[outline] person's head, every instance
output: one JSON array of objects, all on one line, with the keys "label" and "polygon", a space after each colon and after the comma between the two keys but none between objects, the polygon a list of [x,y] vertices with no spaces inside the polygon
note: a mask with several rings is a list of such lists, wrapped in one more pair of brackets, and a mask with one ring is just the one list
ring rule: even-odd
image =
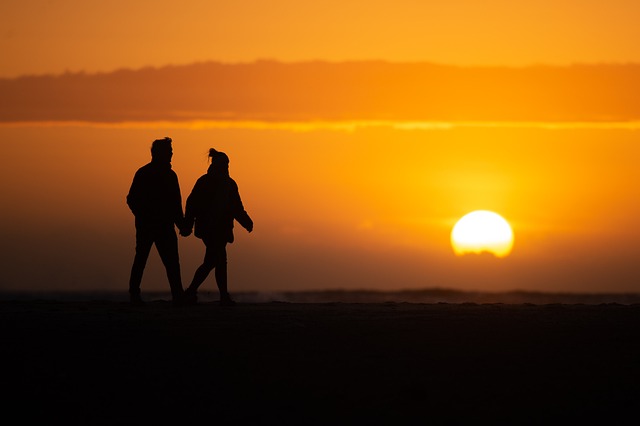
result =
[{"label": "person's head", "polygon": [[224,152],[218,151],[214,148],[210,148],[208,156],[209,156],[211,163],[209,170],[215,173],[222,174],[228,173],[229,167],[229,158]]},{"label": "person's head", "polygon": [[151,148],[152,161],[165,162],[170,162],[173,154],[172,145],[172,138],[166,137],[162,139],[157,139],[153,141]]}]

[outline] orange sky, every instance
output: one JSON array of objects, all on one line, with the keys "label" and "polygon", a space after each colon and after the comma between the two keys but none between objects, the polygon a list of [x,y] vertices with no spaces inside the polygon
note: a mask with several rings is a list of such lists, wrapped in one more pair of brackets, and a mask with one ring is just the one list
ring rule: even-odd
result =
[{"label": "orange sky", "polygon": [[215,60],[228,61],[251,61],[263,58],[287,61],[380,59],[394,61],[425,61],[470,65],[528,65],[534,63],[565,64],[575,62],[640,62],[640,27],[636,24],[640,11],[640,3],[634,0],[536,0],[515,2],[510,0],[458,0],[436,1],[402,0],[329,0],[318,2],[290,0],[254,1],[230,1],[187,0],[179,2],[162,0],[91,2],[79,0],[4,0],[0,5],[0,77],[70,71],[107,71],[124,67],[134,68]]},{"label": "orange sky", "polygon": [[[174,163],[185,199],[198,176],[206,170],[206,150],[212,146],[229,152],[232,171],[257,226],[251,236],[238,229],[237,242],[230,250],[230,273],[235,290],[276,290],[447,287],[474,290],[513,290],[611,292],[640,291],[637,265],[640,186],[636,67],[568,67],[568,63],[640,62],[639,3],[631,0],[441,1],[208,1],[10,1],[0,3],[0,77],[85,71],[90,72],[181,63],[187,66],[100,75],[0,80],[0,146],[5,160],[0,172],[2,278],[0,289],[125,289],[134,248],[133,219],[124,202],[134,171],[148,161],[151,140],[166,136],[174,137]],[[452,226],[462,215],[477,209],[495,210],[512,223],[516,240],[512,254],[502,260],[454,256],[449,239]],[[446,79],[424,78],[424,69],[417,67],[415,79],[393,78],[386,84],[379,76],[397,75],[380,62],[362,63],[336,64],[348,60],[442,63]],[[202,243],[193,237],[180,240],[183,279],[186,285],[202,257]],[[153,255],[142,288],[157,290],[169,288],[157,257]],[[225,80],[197,61],[245,62],[224,72],[240,80]],[[463,73],[448,65],[492,65],[496,68],[465,67]],[[406,121],[431,120],[434,116],[442,127]],[[289,64],[301,60],[325,60],[321,63]],[[527,67],[537,62],[558,67]],[[202,123],[177,122],[182,116]],[[262,57],[286,63],[257,62]],[[163,80],[165,71],[175,80]]]},{"label": "orange sky", "polygon": [[[421,130],[366,127],[351,131],[318,128],[304,131],[282,128],[184,129],[160,126],[132,128],[77,126],[45,127],[0,127],[0,143],[5,161],[0,172],[0,194],[5,201],[2,227],[3,275],[0,286],[11,289],[119,289],[126,283],[133,252],[133,219],[124,202],[134,171],[149,160],[149,144],[154,137],[174,137],[174,168],[179,176],[184,198],[207,167],[206,153],[210,145],[229,153],[232,175],[239,184],[245,205],[257,224],[252,235],[237,227],[237,241],[230,248],[230,273],[235,290],[297,290],[331,288],[395,290],[405,288],[436,287],[494,291],[520,289],[557,292],[636,292],[640,276],[637,266],[640,205],[638,129],[566,129],[483,127]],[[512,254],[502,259],[456,258],[448,239],[456,219],[477,208],[497,211],[512,223],[516,240]],[[203,254],[201,240],[180,238],[183,279],[188,283]],[[143,286],[149,290],[166,290],[166,277],[154,253]]]}]

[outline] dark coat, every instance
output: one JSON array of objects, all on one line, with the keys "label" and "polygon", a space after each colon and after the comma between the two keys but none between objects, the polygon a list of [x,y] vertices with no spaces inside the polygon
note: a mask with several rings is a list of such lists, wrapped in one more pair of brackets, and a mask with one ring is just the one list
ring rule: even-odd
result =
[{"label": "dark coat", "polygon": [[136,218],[136,227],[148,227],[182,225],[184,220],[181,195],[178,179],[170,164],[154,162],[153,161],[137,170],[128,194],[126,198],[127,203]]},{"label": "dark coat", "polygon": [[227,175],[217,175],[210,171],[198,179],[191,193],[187,198],[185,220],[187,229],[195,225],[194,236],[203,239],[221,239],[231,244],[234,240],[233,230],[235,218],[245,229],[252,230],[253,223],[243,205],[236,182]]}]

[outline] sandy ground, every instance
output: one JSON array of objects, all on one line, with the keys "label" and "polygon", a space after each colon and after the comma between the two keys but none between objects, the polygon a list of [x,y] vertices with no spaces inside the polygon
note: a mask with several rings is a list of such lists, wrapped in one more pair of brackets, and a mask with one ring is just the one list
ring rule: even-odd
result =
[{"label": "sandy ground", "polygon": [[114,301],[0,301],[3,371],[2,414],[18,420],[15,424],[37,421],[95,424],[123,424],[180,421],[184,424],[455,424],[474,424],[484,420],[488,424],[635,424],[640,400],[640,305],[601,304],[589,305],[346,303],[254,303],[224,309],[213,303],[177,308],[164,301],[154,301],[141,308]]}]

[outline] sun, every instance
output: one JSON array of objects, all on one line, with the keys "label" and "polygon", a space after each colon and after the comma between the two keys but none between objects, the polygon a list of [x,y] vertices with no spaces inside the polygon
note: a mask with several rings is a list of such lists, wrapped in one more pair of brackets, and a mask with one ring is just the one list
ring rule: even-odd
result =
[{"label": "sun", "polygon": [[483,210],[478,210],[467,214],[457,221],[451,232],[451,241],[454,252],[458,255],[463,255],[469,253],[474,253],[479,254],[483,252],[489,252],[500,258],[509,255],[513,246],[513,232],[508,222],[501,216],[494,212]]}]

